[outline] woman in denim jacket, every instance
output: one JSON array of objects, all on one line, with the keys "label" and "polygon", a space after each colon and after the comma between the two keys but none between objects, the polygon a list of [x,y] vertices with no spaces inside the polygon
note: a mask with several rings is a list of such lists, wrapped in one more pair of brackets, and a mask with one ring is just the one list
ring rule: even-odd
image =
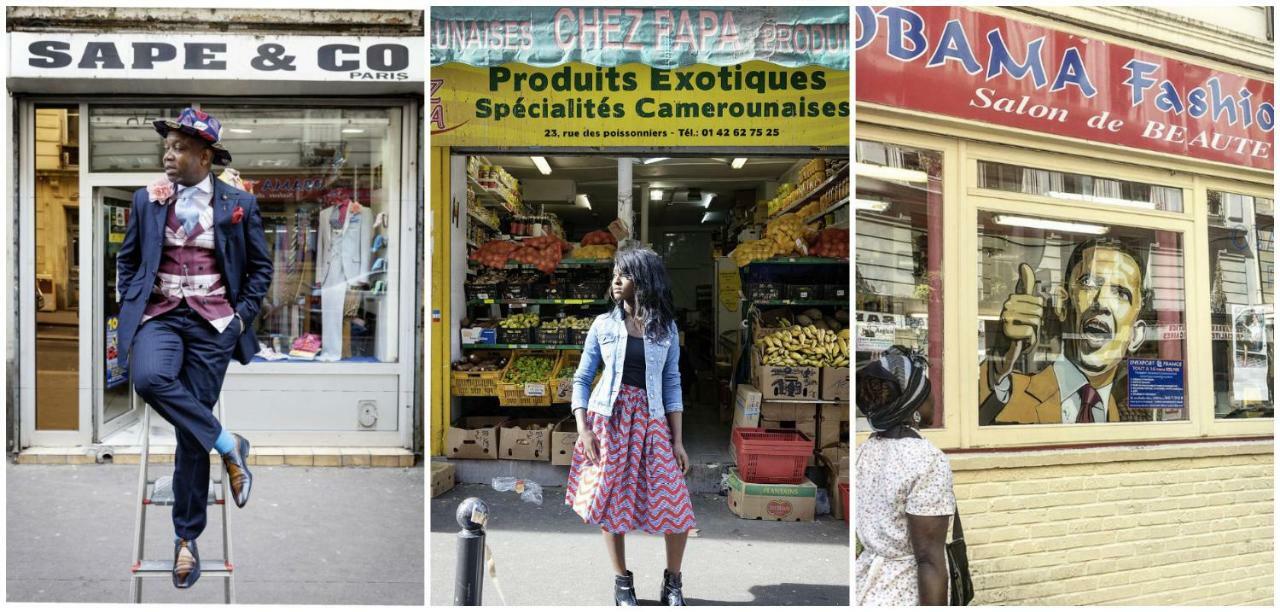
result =
[{"label": "woman in denim jacket", "polygon": [[[627,247],[618,250],[609,295],[614,307],[597,318],[588,332],[581,360],[575,374],[572,404],[579,434],[567,485],[566,500],[587,523],[600,525],[615,572],[615,605],[636,605],[632,573],[625,568],[624,534],[637,529],[664,534],[667,560],[660,595],[663,605],[684,605],[680,569],[688,532],[695,524],[685,476],[689,461],[682,442],[681,416],[683,407],[679,369],[679,336],[675,324],[671,290],[663,262],[655,252],[647,248]],[[598,370],[603,374],[594,389],[590,388]]]}]

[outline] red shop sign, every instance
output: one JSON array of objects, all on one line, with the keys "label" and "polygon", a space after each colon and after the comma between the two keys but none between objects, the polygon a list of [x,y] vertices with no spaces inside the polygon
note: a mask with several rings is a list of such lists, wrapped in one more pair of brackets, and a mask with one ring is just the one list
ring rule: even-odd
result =
[{"label": "red shop sign", "polygon": [[1274,84],[1194,65],[1146,52],[962,8],[940,7],[856,7],[855,72],[857,101],[957,117],[1023,129],[1267,170],[1273,169]]}]

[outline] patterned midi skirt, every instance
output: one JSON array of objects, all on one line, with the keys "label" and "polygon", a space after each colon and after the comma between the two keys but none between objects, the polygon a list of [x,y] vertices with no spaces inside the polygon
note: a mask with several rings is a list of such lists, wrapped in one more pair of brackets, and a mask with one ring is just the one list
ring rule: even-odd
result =
[{"label": "patterned midi skirt", "polygon": [[585,417],[597,440],[601,465],[591,465],[579,443],[575,448],[566,489],[566,501],[585,522],[598,525],[610,533],[624,533],[640,529],[653,534],[683,533],[695,527],[695,523],[688,488],[673,453],[670,430],[666,418],[650,418],[645,390],[623,384],[610,417],[588,411]]}]

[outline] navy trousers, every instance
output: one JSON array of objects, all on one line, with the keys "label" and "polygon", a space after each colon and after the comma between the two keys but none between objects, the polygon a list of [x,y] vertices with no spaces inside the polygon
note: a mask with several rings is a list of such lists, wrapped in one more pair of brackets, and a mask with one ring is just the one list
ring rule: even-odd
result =
[{"label": "navy trousers", "polygon": [[206,525],[210,464],[209,455],[222,428],[213,413],[233,350],[241,331],[239,321],[234,319],[224,332],[220,333],[207,321],[183,302],[175,309],[144,323],[136,334],[129,358],[129,369],[132,381],[138,394],[175,428],[177,441],[173,486],[175,497],[172,517],[176,536],[193,541],[201,534]]}]

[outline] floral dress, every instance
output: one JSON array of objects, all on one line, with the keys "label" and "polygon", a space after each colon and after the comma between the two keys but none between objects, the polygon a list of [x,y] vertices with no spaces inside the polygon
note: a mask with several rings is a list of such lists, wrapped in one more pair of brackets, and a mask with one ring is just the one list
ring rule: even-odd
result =
[{"label": "floral dress", "polygon": [[924,438],[885,439],[873,436],[858,448],[856,460],[856,535],[863,548],[856,560],[856,606],[919,606],[917,567],[909,537],[907,514],[919,516],[951,516],[955,510],[951,471],[945,454]]}]

